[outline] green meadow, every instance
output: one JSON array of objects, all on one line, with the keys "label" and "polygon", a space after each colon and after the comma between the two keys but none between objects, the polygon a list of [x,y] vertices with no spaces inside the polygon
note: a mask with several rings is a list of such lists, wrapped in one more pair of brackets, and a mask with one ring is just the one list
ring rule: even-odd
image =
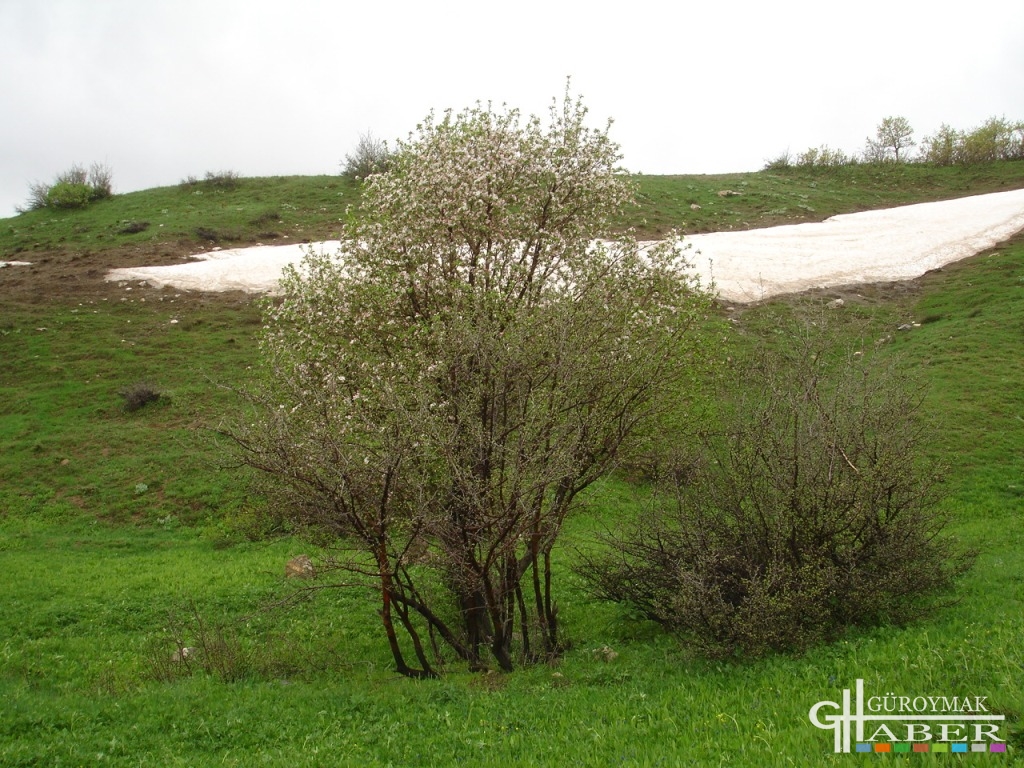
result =
[{"label": "green meadow", "polygon": [[[930,383],[924,409],[939,429],[930,451],[948,466],[944,509],[953,518],[948,533],[979,553],[975,567],[956,585],[955,602],[914,625],[859,631],[803,654],[733,664],[707,661],[628,610],[591,599],[572,569],[574,548],[591,546],[593,533],[638,511],[645,491],[622,476],[603,481],[564,534],[555,586],[570,650],[559,663],[502,674],[471,673],[456,665],[440,680],[413,681],[394,674],[372,595],[284,577],[287,560],[317,548],[268,524],[242,473],[228,465],[211,434],[241,404],[232,393],[256,361],[260,311],[255,298],[241,294],[201,295],[102,280],[109,267],[174,262],[201,248],[330,238],[358,199],[358,190],[340,177],[242,179],[230,190],[198,183],[119,195],[78,211],[35,211],[0,221],[0,259],[32,263],[0,269],[0,555],[6,573],[0,600],[0,765],[5,766],[777,766],[865,765],[905,758],[921,764],[1024,764],[1024,408],[1024,236],[908,283],[856,286],[721,310],[722,356],[777,342],[780,319],[843,297],[833,315],[843,343],[870,345],[914,368]],[[638,207],[623,213],[622,224],[649,236],[818,220],[837,213],[1024,187],[1024,162],[962,168],[884,165],[710,176],[638,177]],[[861,678],[871,695],[984,696],[991,713],[1005,715],[1006,755],[833,755],[832,733],[812,727],[807,714],[816,701],[837,701]],[[161,394],[157,401],[130,412],[123,393],[141,385]],[[183,645],[202,651],[175,661]]]}]

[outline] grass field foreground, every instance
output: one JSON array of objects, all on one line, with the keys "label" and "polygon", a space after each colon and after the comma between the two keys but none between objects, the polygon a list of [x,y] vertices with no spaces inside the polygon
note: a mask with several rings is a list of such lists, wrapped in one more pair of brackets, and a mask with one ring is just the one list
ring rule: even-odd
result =
[{"label": "grass field foreground", "polygon": [[[567,532],[556,587],[572,649],[561,662],[504,675],[467,673],[457,666],[441,681],[410,681],[393,674],[372,599],[351,591],[326,589],[288,609],[271,607],[295,592],[283,569],[289,557],[316,549],[289,535],[253,542],[252,500],[238,474],[224,467],[204,432],[237,403],[229,391],[254,362],[259,313],[248,296],[205,297],[102,282],[87,271],[123,252],[97,246],[90,256],[72,244],[38,251],[70,276],[60,287],[14,285],[0,272],[0,354],[5,362],[0,390],[0,547],[8,572],[0,609],[0,766],[631,765],[872,765],[877,755],[832,755],[831,735],[810,725],[807,710],[821,699],[837,700],[860,677],[873,693],[986,696],[991,711],[1004,715],[1008,754],[979,756],[988,765],[1019,764],[1024,742],[1024,364],[1024,237],[999,248],[906,284],[854,287],[722,311],[733,333],[723,354],[779,340],[778,318],[841,296],[846,302],[836,321],[850,344],[876,345],[921,371],[931,386],[926,406],[941,430],[933,451],[949,465],[947,511],[954,517],[950,533],[981,552],[976,566],[957,587],[958,603],[911,627],[863,631],[803,655],[737,664],[708,663],[626,610],[591,600],[570,570],[573,545],[586,545],[593,530],[635,511],[644,494],[622,478],[605,481]],[[128,413],[121,391],[146,381],[162,398]],[[172,661],[179,642],[205,644],[216,665]],[[840,208],[849,189],[826,174],[806,182]],[[681,216],[689,209],[687,181],[644,180],[675,189]],[[951,755],[913,755],[924,766],[960,761]],[[769,183],[755,174],[728,179],[729,187]],[[1020,164],[1010,164],[1006,184],[1024,185]],[[217,227],[212,207],[196,218]],[[139,246],[141,258],[169,245]],[[259,203],[280,211],[280,197]]]}]

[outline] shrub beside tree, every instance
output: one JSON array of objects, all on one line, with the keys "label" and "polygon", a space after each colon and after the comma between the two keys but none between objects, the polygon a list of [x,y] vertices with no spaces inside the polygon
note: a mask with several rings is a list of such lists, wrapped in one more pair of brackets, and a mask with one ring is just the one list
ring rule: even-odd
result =
[{"label": "shrub beside tree", "polygon": [[939,505],[939,467],[922,458],[930,434],[921,414],[922,388],[898,368],[871,355],[839,356],[820,334],[796,333],[791,348],[762,356],[742,378],[763,383],[732,403],[720,429],[706,432],[701,447],[661,476],[655,501],[648,514],[607,535],[602,553],[585,557],[580,571],[598,596],[630,605],[704,654],[715,657],[756,656],[771,652],[801,650],[836,638],[850,627],[905,623],[924,614],[971,562],[972,554],[963,552],[943,533],[947,520]]}]

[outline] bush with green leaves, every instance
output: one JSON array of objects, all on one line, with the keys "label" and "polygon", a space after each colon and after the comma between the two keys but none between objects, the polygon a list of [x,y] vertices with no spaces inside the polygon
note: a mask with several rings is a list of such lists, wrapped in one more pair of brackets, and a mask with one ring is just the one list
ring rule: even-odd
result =
[{"label": "bush with green leaves", "polygon": [[88,170],[77,164],[57,176],[52,184],[36,182],[29,185],[30,193],[26,206],[20,210],[37,210],[45,208],[70,209],[84,207],[93,202],[110,197],[112,193],[112,171],[106,166],[95,162]]},{"label": "bush with green leaves", "polygon": [[937,132],[922,140],[921,161],[943,166],[954,165],[967,165],[1008,160],[1024,160],[1024,121],[1010,121],[1003,117],[992,117],[971,131],[958,131],[944,123]]},{"label": "bush with green leaves", "polygon": [[48,189],[46,196],[46,206],[50,208],[61,209],[81,208],[89,204],[92,200],[92,191],[88,185],[59,182]]},{"label": "bush with green leaves", "polygon": [[797,165],[806,168],[832,168],[851,164],[856,161],[841,150],[831,148],[825,145],[818,147],[811,147],[799,155],[797,159]]},{"label": "bush with green leaves", "polygon": [[849,627],[908,622],[934,607],[935,600],[972,561],[942,534],[947,521],[939,508],[939,468],[921,456],[930,435],[922,413],[923,388],[903,370],[876,354],[836,355],[817,334],[795,335],[790,349],[765,356],[741,375],[744,380],[764,382],[758,393],[731,405],[720,429],[704,436],[702,449],[664,473],[650,511],[634,523],[607,534],[603,552],[585,557],[580,570],[598,596],[628,604],[711,657],[756,656],[775,651],[797,651],[838,637]]}]

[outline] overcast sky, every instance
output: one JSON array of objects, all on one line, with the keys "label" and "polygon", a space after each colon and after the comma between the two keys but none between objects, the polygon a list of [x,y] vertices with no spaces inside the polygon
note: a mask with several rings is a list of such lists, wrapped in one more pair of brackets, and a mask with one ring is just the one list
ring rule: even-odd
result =
[{"label": "overcast sky", "polygon": [[115,193],[175,184],[188,176],[229,169],[246,176],[338,173],[341,161],[367,129],[380,138],[404,137],[430,109],[461,108],[484,100],[542,114],[570,77],[598,126],[610,117],[628,169],[646,173],[712,173],[759,170],[770,156],[824,144],[854,153],[885,115],[905,115],[920,138],[946,123],[963,130],[975,127],[991,115],[1024,120],[1024,3],[1019,0],[883,0],[785,0],[566,2],[562,0],[341,2],[298,0],[0,0],[0,218],[25,202],[30,181],[48,181],[73,164],[105,163],[113,172]]}]

